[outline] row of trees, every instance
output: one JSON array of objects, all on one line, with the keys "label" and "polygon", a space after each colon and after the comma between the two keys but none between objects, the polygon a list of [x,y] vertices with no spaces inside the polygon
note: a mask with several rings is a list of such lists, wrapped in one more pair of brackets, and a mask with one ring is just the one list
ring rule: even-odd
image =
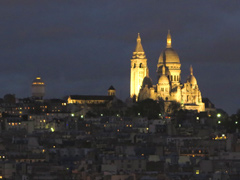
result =
[{"label": "row of trees", "polygon": [[[165,111],[164,102],[161,98],[157,101],[155,101],[151,99],[147,99],[145,100],[133,103],[133,105],[129,107],[127,107],[127,105],[121,101],[119,101],[113,104],[109,107],[106,107],[106,105],[101,106],[99,105],[95,106],[90,109],[92,110],[88,112],[86,116],[89,117],[97,117],[102,115],[107,116],[118,116],[139,117],[146,117],[149,119],[155,119],[159,118],[159,116],[163,115]],[[176,113],[180,108],[180,104],[176,102],[172,102],[170,103],[169,103],[167,108],[169,112],[174,113]]]}]

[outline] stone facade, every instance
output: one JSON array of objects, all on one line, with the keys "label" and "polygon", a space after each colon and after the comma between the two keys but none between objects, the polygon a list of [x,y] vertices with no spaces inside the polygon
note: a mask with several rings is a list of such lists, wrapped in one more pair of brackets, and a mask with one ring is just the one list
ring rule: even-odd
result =
[{"label": "stone facade", "polygon": [[[198,112],[205,111],[205,105],[202,101],[202,96],[195,77],[193,74],[193,69],[191,65],[190,70],[190,74],[187,79],[186,83],[181,83],[181,65],[179,57],[176,51],[172,48],[171,37],[170,32],[168,32],[167,39],[167,45],[165,50],[161,53],[158,61],[157,68],[158,83],[154,86],[148,72],[146,55],[142,47],[140,35],[138,34],[136,50],[133,53],[133,57],[131,60],[131,79],[130,96],[135,98],[140,101],[146,99],[160,100],[161,99],[165,101],[165,105],[169,104],[174,101],[180,103],[183,109],[192,110],[197,110]],[[167,111],[167,108],[164,109]]]}]

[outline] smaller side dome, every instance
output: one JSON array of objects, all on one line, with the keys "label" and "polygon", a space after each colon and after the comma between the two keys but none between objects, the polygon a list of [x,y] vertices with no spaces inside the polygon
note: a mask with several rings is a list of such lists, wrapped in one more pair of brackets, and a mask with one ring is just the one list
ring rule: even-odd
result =
[{"label": "smaller side dome", "polygon": [[146,76],[143,80],[142,87],[144,88],[147,84],[149,88],[152,87],[152,82],[151,78]]},{"label": "smaller side dome", "polygon": [[163,84],[161,85],[165,84],[169,84],[169,80],[167,76],[165,75],[163,75],[159,78],[158,83],[159,84]]},{"label": "smaller side dome", "polygon": [[190,75],[189,77],[188,75],[187,82],[189,82],[191,84],[196,85],[197,83],[197,82],[196,78],[192,75]]},{"label": "smaller side dome", "polygon": [[197,81],[194,75],[193,74],[193,69],[191,65],[190,67],[190,76],[188,76],[187,81],[189,83],[193,85],[197,85]]},{"label": "smaller side dome", "polygon": [[169,84],[169,80],[167,76],[165,74],[166,69],[165,66],[162,66],[162,74],[158,81],[158,84],[164,85],[168,85]]}]

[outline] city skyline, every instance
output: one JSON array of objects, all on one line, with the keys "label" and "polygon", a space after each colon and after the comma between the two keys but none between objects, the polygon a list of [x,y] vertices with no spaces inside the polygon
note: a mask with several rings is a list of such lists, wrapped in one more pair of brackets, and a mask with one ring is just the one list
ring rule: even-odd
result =
[{"label": "city skyline", "polygon": [[114,86],[120,99],[124,100],[129,97],[130,73],[130,60],[135,47],[137,33],[141,33],[142,43],[147,58],[150,71],[150,76],[156,83],[156,63],[161,52],[165,47],[167,29],[171,30],[173,47],[178,52],[182,66],[182,79],[186,79],[189,74],[189,66],[194,65],[194,73],[202,92],[202,97],[207,97],[214,103],[217,108],[222,108],[231,114],[236,112],[239,107],[239,93],[240,83],[238,79],[240,64],[238,60],[240,54],[238,47],[240,40],[238,33],[239,25],[236,21],[240,12],[238,3],[227,3],[223,1],[214,1],[206,3],[195,1],[188,1],[176,2],[172,1],[164,2],[151,1],[147,3],[143,1],[127,1],[117,2],[103,1],[96,3],[92,1],[86,2],[43,1],[39,2],[27,1],[21,2],[16,1],[6,2],[0,2],[0,18],[1,22],[0,31],[0,56],[2,69],[0,79],[3,85],[0,91],[0,97],[12,92],[18,97],[27,97],[31,95],[31,83],[36,76],[41,76],[46,84],[46,98],[60,98],[66,95],[75,94],[84,94],[105,95],[110,85]]}]

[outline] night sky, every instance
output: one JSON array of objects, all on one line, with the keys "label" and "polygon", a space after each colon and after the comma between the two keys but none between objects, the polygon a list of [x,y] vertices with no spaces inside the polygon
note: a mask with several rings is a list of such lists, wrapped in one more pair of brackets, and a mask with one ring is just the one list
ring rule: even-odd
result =
[{"label": "night sky", "polygon": [[157,83],[156,74],[157,62],[161,51],[165,48],[167,31],[171,29],[172,45],[179,55],[182,66],[182,84],[189,74],[189,65],[193,66],[194,74],[198,82],[203,97],[208,97],[218,108],[222,108],[231,114],[236,112],[240,105],[240,16],[240,1],[212,0],[190,0],[186,1],[170,0],[98,0],[92,1],[74,0],[70,1],[56,0],[43,0],[39,1],[33,0],[2,0],[0,4],[0,60],[1,64],[0,79],[1,84],[0,91],[0,98],[9,93],[16,94],[16,98],[27,97],[31,95],[31,83],[36,76],[41,76],[46,84],[46,98],[61,98],[69,94],[106,95],[110,85],[114,86],[117,91],[117,97],[123,100],[129,97],[130,71],[130,60],[136,44],[137,32],[141,33],[142,42],[148,61],[148,65],[153,84]]}]

